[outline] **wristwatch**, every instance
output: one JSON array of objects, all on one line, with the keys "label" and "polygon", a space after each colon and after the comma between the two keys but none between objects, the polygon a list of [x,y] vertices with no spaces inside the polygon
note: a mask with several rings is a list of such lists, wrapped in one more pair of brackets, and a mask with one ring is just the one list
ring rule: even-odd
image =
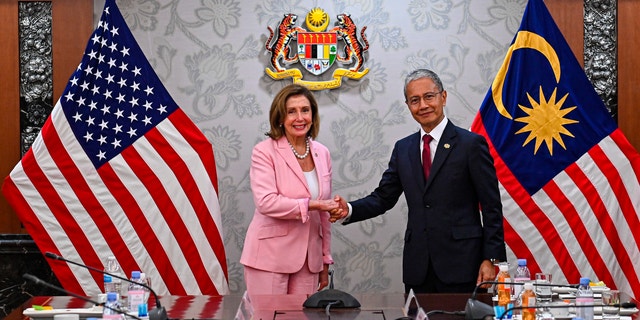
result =
[{"label": "wristwatch", "polygon": [[494,265],[498,265],[501,261],[498,259],[492,258],[488,260]]}]

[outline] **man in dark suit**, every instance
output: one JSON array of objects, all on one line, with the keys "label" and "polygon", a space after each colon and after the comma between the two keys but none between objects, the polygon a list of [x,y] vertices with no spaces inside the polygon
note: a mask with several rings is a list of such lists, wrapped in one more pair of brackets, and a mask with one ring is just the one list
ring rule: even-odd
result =
[{"label": "man in dark suit", "polygon": [[[495,280],[495,263],[506,260],[506,252],[504,243],[502,207],[494,163],[484,137],[454,125],[444,114],[447,94],[438,75],[428,69],[418,69],[406,77],[404,92],[407,105],[413,117],[421,126],[421,130],[396,142],[387,169],[383,174],[378,186],[369,196],[347,203],[341,198],[342,212],[331,213],[331,221],[340,221],[345,224],[361,221],[383,214],[395,206],[401,194],[405,194],[408,210],[408,221],[404,239],[403,266],[403,279],[406,293],[412,288],[416,293],[439,292],[472,292],[479,282]],[[425,145],[422,137],[428,135],[432,140]],[[431,166],[423,167],[423,162],[430,162]]]}]

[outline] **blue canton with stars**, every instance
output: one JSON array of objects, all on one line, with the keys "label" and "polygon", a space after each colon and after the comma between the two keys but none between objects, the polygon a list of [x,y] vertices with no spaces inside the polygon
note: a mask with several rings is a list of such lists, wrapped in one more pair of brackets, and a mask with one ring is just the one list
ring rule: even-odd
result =
[{"label": "blue canton with stars", "polygon": [[61,106],[75,136],[97,169],[119,154],[172,113],[178,107],[162,84],[136,42],[118,9],[110,12],[109,7],[115,7],[113,0],[108,0],[99,23],[87,45],[82,61],[72,76],[60,99]]}]

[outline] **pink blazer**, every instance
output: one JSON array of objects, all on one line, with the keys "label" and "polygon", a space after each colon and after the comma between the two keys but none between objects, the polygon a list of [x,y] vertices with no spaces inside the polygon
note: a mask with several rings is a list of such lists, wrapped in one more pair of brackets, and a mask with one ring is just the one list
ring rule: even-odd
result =
[{"label": "pink blazer", "polygon": [[[328,219],[330,214],[325,211],[308,211],[308,203],[311,195],[306,179],[285,137],[275,140],[267,139],[257,144],[253,150],[250,171],[250,178],[255,207],[254,216],[248,228],[240,261],[243,265],[257,269],[280,273],[295,273],[301,269],[306,258],[311,272],[320,272],[324,264],[332,264],[331,249],[331,224]],[[310,154],[313,158],[319,183],[319,199],[331,199],[331,178],[332,174],[330,154],[325,146],[315,141],[311,141]]]}]

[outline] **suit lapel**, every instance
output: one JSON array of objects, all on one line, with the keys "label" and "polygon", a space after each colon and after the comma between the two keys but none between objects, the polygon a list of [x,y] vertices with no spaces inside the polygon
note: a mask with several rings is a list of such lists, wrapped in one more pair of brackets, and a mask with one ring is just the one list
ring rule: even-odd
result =
[{"label": "suit lapel", "polygon": [[308,192],[309,192],[306,179],[300,166],[295,156],[291,150],[291,148],[284,136],[276,141],[276,149],[278,153],[284,160],[287,166],[294,176],[304,185]]},{"label": "suit lapel", "polygon": [[[411,172],[420,173],[423,173],[422,156],[420,151],[421,145],[421,132],[419,131],[411,136],[409,140],[409,157]],[[415,180],[418,187],[423,189],[425,186],[425,182],[422,174],[420,174]]]},{"label": "suit lapel", "polygon": [[455,145],[456,139],[456,133],[454,125],[449,121],[446,126],[441,138],[436,148],[436,152],[432,164],[429,179],[427,182],[427,188],[430,183],[438,173],[440,169],[444,164],[447,158],[453,149]]}]

